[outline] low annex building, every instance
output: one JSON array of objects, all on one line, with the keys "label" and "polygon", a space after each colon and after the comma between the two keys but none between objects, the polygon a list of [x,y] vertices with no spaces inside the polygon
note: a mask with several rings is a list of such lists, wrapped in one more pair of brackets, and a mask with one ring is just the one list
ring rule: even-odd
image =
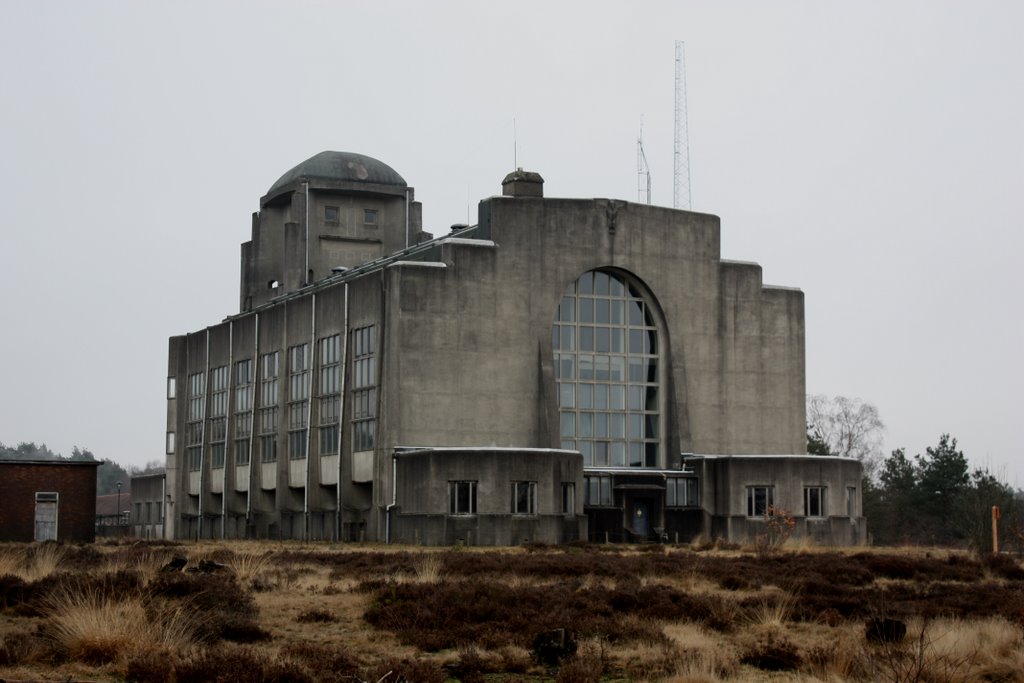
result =
[{"label": "low annex building", "polygon": [[94,461],[52,461],[0,460],[0,541],[30,542],[35,541],[89,542],[95,541],[97,467],[102,463]]},{"label": "low annex building", "polygon": [[253,217],[251,240],[242,245],[240,312],[194,333],[169,339],[165,535],[170,538],[264,537],[490,544],[581,540],[639,541],[720,536],[739,540],[756,533],[768,509],[788,508],[800,522],[796,529],[826,543],[862,543],[866,530],[860,511],[860,466],[855,460],[806,456],[803,293],[762,284],[759,265],[722,260],[717,216],[607,199],[546,198],[540,174],[518,170],[504,179],[501,195],[480,201],[476,225],[459,225],[438,239],[422,231],[420,206],[402,176],[376,158],[326,151],[296,166],[271,186]]}]

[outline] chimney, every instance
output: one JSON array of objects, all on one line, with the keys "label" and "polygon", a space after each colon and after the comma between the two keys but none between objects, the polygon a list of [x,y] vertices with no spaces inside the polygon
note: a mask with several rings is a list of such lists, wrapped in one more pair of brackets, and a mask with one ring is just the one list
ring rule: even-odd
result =
[{"label": "chimney", "polygon": [[507,175],[502,182],[502,193],[505,196],[518,197],[543,197],[543,185],[544,181],[539,173],[523,171],[522,167]]}]

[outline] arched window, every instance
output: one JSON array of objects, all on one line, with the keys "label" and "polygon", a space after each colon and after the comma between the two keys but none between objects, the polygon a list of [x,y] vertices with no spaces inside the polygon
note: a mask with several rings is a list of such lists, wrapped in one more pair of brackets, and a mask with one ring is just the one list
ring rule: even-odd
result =
[{"label": "arched window", "polygon": [[597,270],[586,273],[565,290],[553,326],[553,345],[559,405],[561,448],[580,450],[585,467],[658,467],[660,463],[660,405],[658,332],[648,304],[638,288],[619,273]]}]

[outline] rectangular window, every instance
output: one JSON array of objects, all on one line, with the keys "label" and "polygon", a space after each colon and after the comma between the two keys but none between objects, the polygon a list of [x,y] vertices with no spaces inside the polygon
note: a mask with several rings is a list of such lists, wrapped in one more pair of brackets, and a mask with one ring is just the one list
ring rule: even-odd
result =
[{"label": "rectangular window", "polygon": [[236,413],[249,412],[253,407],[252,402],[253,390],[252,386],[253,378],[253,363],[251,359],[236,362],[235,367],[235,404],[234,409]]},{"label": "rectangular window", "polygon": [[176,399],[176,377],[168,377],[167,382],[167,399]]},{"label": "rectangular window", "polygon": [[610,475],[596,475],[585,477],[585,499],[584,504],[587,506],[609,506],[613,505],[612,483]]},{"label": "rectangular window", "polygon": [[320,427],[319,432],[319,454],[326,455],[337,454],[340,442],[339,435],[339,425],[336,424]]},{"label": "rectangular window", "polygon": [[747,517],[764,517],[774,505],[774,487],[770,486],[751,486],[747,488]]},{"label": "rectangular window", "polygon": [[307,457],[307,445],[308,429],[289,431],[289,459],[302,459]]},{"label": "rectangular window", "polygon": [[188,418],[190,422],[204,420],[204,415],[205,377],[204,373],[194,373],[189,376]]},{"label": "rectangular window", "polygon": [[166,439],[166,454],[174,454],[175,450],[175,432],[171,431],[172,432],[167,432]]},{"label": "rectangular window", "polygon": [[319,411],[319,453],[325,455],[337,453],[340,445],[340,352],[340,335],[333,335],[319,340],[320,358]]},{"label": "rectangular window", "polygon": [[376,341],[375,326],[371,325],[353,330],[352,335],[353,360],[352,377],[352,413],[353,451],[373,450],[375,442],[376,420]]},{"label": "rectangular window", "polygon": [[699,505],[697,482],[697,478],[669,478],[666,482],[666,505],[672,507],[680,507],[695,506]]},{"label": "rectangular window", "polygon": [[853,518],[857,517],[856,493],[857,491],[856,487],[846,487],[847,498],[846,503],[848,517]]},{"label": "rectangular window", "polygon": [[804,517],[828,517],[827,504],[827,487],[816,486],[814,487],[804,487]]},{"label": "rectangular window", "polygon": [[261,462],[265,463],[274,462],[277,460],[277,437],[275,433],[274,435],[266,435],[260,437]]},{"label": "rectangular window", "polygon": [[301,344],[289,348],[289,391],[288,416],[289,430],[288,455],[290,459],[301,459],[307,457],[309,402],[309,344]]},{"label": "rectangular window", "polygon": [[250,464],[250,454],[251,440],[250,436],[245,438],[239,438],[234,440],[235,456],[235,461],[236,465],[246,465]]},{"label": "rectangular window", "polygon": [[274,351],[260,356],[260,408],[258,412],[258,430],[261,462],[273,462],[277,460],[278,407],[279,395],[279,351]]},{"label": "rectangular window", "polygon": [[512,483],[511,513],[515,514],[537,514],[536,495],[537,482],[520,481]]},{"label": "rectangular window", "polygon": [[279,398],[278,379],[279,381],[279,352],[275,351],[261,356],[261,369],[260,406],[265,407],[277,405]]},{"label": "rectangular window", "polygon": [[247,465],[250,461],[250,440],[252,432],[253,389],[253,359],[246,359],[235,362],[235,395],[234,418],[235,430],[234,439],[235,461],[236,465]]},{"label": "rectangular window", "polygon": [[562,513],[565,515],[575,515],[575,488],[574,483],[562,483]]},{"label": "rectangular window", "polygon": [[449,481],[449,511],[451,515],[470,514],[476,514],[477,508],[477,498],[476,493],[477,485],[477,481]]},{"label": "rectangular window", "polygon": [[339,220],[339,207],[335,206],[324,206],[324,218],[325,222],[333,223],[337,223]]},{"label": "rectangular window", "polygon": [[209,419],[209,426],[210,432],[208,441],[210,444],[211,467],[216,468],[223,468],[225,464],[226,428],[226,419],[222,417]]},{"label": "rectangular window", "polygon": [[378,211],[375,209],[364,209],[364,224],[372,226],[376,226],[378,222]]},{"label": "rectangular window", "polygon": [[205,415],[205,373],[193,373],[188,376],[188,420],[186,425],[187,433],[186,441],[188,466],[190,471],[199,471],[202,466],[202,454],[204,433],[203,426]]},{"label": "rectangular window", "polygon": [[210,417],[220,417],[227,414],[228,367],[222,366],[210,370],[210,387],[211,391],[210,400]]}]

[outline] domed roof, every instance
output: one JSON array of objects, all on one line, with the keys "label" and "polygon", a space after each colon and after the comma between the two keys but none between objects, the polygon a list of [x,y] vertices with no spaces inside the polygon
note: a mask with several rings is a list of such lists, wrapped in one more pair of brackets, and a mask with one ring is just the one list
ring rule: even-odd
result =
[{"label": "domed roof", "polygon": [[315,180],[366,183],[406,187],[407,183],[396,171],[386,164],[371,157],[355,153],[331,151],[325,151],[317,154],[294,167],[279,178],[271,187],[267,194],[271,195],[288,185],[300,180]]}]

